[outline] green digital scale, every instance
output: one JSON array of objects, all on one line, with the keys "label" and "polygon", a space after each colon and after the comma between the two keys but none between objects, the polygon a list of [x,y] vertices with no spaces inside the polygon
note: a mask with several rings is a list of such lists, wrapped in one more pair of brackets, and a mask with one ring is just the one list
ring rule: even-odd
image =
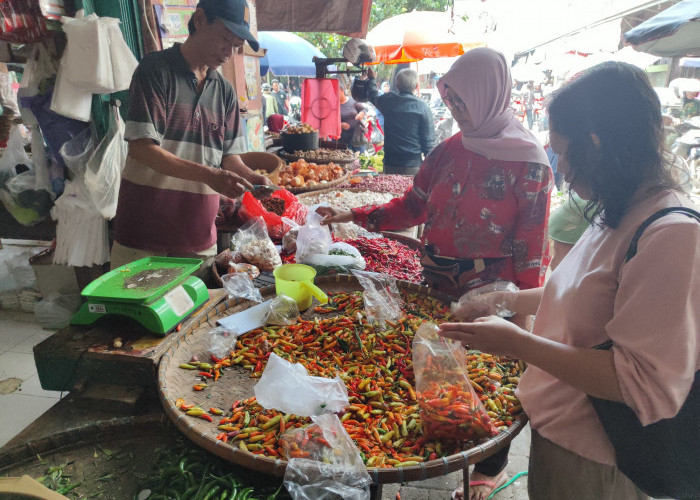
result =
[{"label": "green digital scale", "polygon": [[186,317],[210,298],[204,281],[190,274],[198,269],[203,261],[199,259],[160,257],[147,257],[122,266],[109,272],[87,285],[80,294],[87,300],[71,318],[72,325],[89,325],[109,314],[122,315],[132,318],[152,332],[163,335],[173,329]]}]

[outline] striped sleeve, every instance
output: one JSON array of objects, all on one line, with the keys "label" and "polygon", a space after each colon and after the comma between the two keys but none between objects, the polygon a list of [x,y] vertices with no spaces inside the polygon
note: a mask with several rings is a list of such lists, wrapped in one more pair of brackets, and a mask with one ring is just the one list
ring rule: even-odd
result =
[{"label": "striped sleeve", "polygon": [[166,96],[163,73],[148,67],[143,60],[138,66],[133,76],[129,92],[130,101],[129,114],[125,126],[125,137],[126,141],[146,138],[151,139],[160,145],[163,140],[165,132],[167,115]]},{"label": "striped sleeve", "polygon": [[226,92],[226,108],[227,112],[225,120],[225,131],[223,147],[223,155],[240,154],[247,151],[245,138],[243,133],[238,101],[235,91],[231,87],[230,92]]}]

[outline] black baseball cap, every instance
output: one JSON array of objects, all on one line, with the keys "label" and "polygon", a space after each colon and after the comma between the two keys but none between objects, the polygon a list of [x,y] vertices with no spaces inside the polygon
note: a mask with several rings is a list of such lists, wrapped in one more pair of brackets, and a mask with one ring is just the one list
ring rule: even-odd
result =
[{"label": "black baseball cap", "polygon": [[207,14],[212,15],[221,20],[227,29],[242,39],[246,40],[254,51],[259,50],[259,43],[250,31],[249,18],[250,20],[250,12],[246,0],[202,0],[196,7],[204,9]]}]

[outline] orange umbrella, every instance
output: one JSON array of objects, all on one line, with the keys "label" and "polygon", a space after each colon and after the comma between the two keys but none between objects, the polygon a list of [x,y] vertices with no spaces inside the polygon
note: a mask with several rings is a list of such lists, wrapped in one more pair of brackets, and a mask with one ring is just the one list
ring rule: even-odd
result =
[{"label": "orange umbrella", "polygon": [[417,61],[427,58],[452,57],[461,55],[466,50],[479,46],[485,45],[483,34],[475,27],[457,17],[452,18],[448,12],[414,11],[409,13],[398,15],[383,21],[376,26],[367,34],[366,41],[374,48],[376,55],[375,63],[393,64]]}]

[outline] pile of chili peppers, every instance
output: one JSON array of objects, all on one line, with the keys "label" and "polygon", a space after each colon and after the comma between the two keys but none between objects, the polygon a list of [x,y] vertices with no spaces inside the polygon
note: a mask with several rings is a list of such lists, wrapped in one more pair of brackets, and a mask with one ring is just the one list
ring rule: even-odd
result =
[{"label": "pile of chili peppers", "polygon": [[[421,409],[414,388],[411,346],[415,331],[426,318],[438,323],[449,320],[449,308],[440,302],[424,295],[402,293],[405,314],[397,323],[388,323],[390,328],[384,331],[377,330],[364,319],[362,292],[346,293],[329,293],[329,302],[314,312],[327,317],[310,320],[300,319],[296,325],[267,327],[251,331],[237,341],[236,349],[225,359],[212,358],[212,363],[191,363],[180,366],[184,369],[198,370],[201,380],[192,388],[196,391],[204,390],[230,366],[235,365],[251,371],[251,377],[260,377],[271,351],[292,363],[303,363],[310,375],[334,378],[337,374],[347,385],[350,405],[338,417],[361,452],[361,456],[368,467],[397,467],[415,465],[422,462],[462,451],[465,442],[428,440],[422,433]],[[215,416],[222,417],[217,424],[217,439],[254,454],[288,458],[279,439],[287,429],[309,425],[310,419],[262,408],[254,397],[234,402],[229,412],[214,407],[206,410],[180,399],[176,404],[180,410],[193,417],[213,421]],[[521,368],[516,361],[470,351],[469,356],[470,379],[496,428],[504,428],[512,424],[514,417],[521,409],[513,395]]]},{"label": "pile of chili peppers", "polygon": [[366,271],[388,274],[398,279],[418,283],[422,282],[422,267],[419,252],[395,240],[387,238],[373,238],[359,237],[354,239],[345,240],[345,242],[357,248],[366,261]]}]

